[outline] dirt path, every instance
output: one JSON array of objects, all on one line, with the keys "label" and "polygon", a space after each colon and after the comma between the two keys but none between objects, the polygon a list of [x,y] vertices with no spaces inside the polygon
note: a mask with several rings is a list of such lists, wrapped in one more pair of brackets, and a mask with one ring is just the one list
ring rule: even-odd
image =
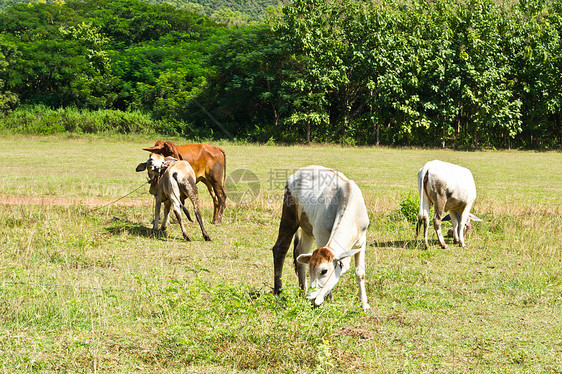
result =
[{"label": "dirt path", "polygon": [[94,207],[107,205],[138,206],[150,205],[153,201],[150,199],[133,199],[125,198],[116,202],[115,199],[106,199],[86,198],[82,199],[78,198],[52,197],[30,197],[10,195],[0,195],[0,205],[60,205],[64,206],[79,205],[91,206]]}]

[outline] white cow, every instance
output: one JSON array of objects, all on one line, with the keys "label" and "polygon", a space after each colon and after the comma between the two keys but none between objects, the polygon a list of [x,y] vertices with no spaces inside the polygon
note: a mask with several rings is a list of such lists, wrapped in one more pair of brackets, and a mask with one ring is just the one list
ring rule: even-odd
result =
[{"label": "white cow", "polygon": [[454,243],[458,243],[461,247],[465,247],[464,233],[470,219],[477,221],[482,221],[477,217],[471,214],[470,210],[476,197],[476,189],[472,173],[466,168],[437,160],[426,163],[418,172],[418,187],[420,198],[420,207],[416,229],[416,239],[423,221],[425,247],[428,248],[429,209],[431,204],[435,205],[435,213],[433,221],[435,230],[442,248],[447,249],[441,230],[441,222],[445,216],[445,212],[449,210],[453,228]]},{"label": "white cow", "polygon": [[[363,196],[358,186],[338,171],[319,166],[309,166],[298,170],[287,180],[278,237],[273,249],[274,267],[274,293],[279,294],[282,287],[282,271],[287,251],[294,235],[294,263],[300,287],[315,306],[321,305],[326,297],[331,297],[331,292],[342,274],[350,268],[351,255],[355,257],[355,273],[359,288],[359,294],[364,312],[370,311],[365,288],[365,258],[366,236],[369,220]],[[309,267],[310,283],[307,294],[306,275],[306,263]],[[312,247],[314,239],[318,248],[311,253],[306,254]]]},{"label": "white cow", "polygon": [[151,183],[149,192],[155,197],[155,215],[152,232],[156,232],[159,221],[161,203],[164,203],[164,217],[160,230],[165,231],[169,223],[169,213],[172,206],[184,237],[187,241],[191,241],[185,229],[181,216],[182,209],[191,222],[191,218],[187,209],[183,204],[186,197],[189,197],[193,205],[196,218],[200,226],[204,238],[207,242],[211,240],[204,227],[199,208],[195,174],[190,164],[186,161],[180,161],[174,158],[168,157],[155,153],[151,153],[148,160],[139,164],[136,169],[137,172],[146,170]]}]

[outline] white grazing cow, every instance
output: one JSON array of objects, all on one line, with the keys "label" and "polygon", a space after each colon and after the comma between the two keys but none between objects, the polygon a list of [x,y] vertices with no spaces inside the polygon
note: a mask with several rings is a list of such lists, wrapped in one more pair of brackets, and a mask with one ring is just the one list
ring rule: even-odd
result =
[{"label": "white grazing cow", "polygon": [[[365,288],[365,261],[366,233],[369,223],[367,211],[362,194],[358,186],[338,171],[318,166],[309,166],[297,170],[288,180],[286,185],[278,237],[273,249],[274,267],[274,293],[279,294],[282,287],[282,271],[287,251],[294,235],[294,263],[300,287],[315,306],[321,305],[326,297],[331,297],[331,292],[342,274],[350,268],[351,255],[355,257],[355,271],[362,307],[365,312],[370,311]],[[306,275],[306,263],[309,267],[310,283],[307,294]],[[311,253],[306,254],[312,247],[314,239],[318,248]]]},{"label": "white grazing cow", "polygon": [[185,229],[181,216],[182,209],[191,222],[191,218],[187,209],[183,204],[186,197],[189,197],[193,205],[196,218],[200,226],[204,238],[207,242],[211,240],[204,227],[198,204],[198,199],[195,175],[191,166],[187,161],[180,161],[174,158],[168,157],[155,153],[151,153],[148,160],[139,164],[136,169],[137,172],[147,170],[148,176],[151,184],[149,192],[155,197],[155,215],[152,232],[156,233],[159,221],[161,202],[165,204],[163,221],[160,230],[165,231],[169,223],[169,215],[170,209],[172,206],[184,237],[187,241],[191,241]]},{"label": "white grazing cow", "polygon": [[450,217],[452,223],[454,243],[458,243],[461,247],[465,247],[464,235],[465,229],[470,219],[477,221],[482,221],[469,212],[476,197],[476,189],[472,173],[466,168],[437,160],[426,163],[418,172],[418,187],[420,198],[420,207],[416,229],[416,239],[423,221],[425,247],[428,248],[429,205],[434,204],[435,213],[433,221],[435,230],[442,248],[447,249],[441,230],[441,223],[447,211],[451,212]]}]

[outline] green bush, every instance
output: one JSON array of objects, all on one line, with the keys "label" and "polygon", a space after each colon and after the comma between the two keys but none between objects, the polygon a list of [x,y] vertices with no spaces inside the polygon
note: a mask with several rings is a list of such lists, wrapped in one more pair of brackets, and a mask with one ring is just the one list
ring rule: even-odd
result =
[{"label": "green bush", "polygon": [[399,203],[400,209],[399,207],[399,212],[410,222],[416,222],[420,206],[419,201],[419,195],[415,192],[410,192],[404,195],[403,195]]},{"label": "green bush", "polygon": [[146,134],[157,133],[165,135],[177,135],[192,132],[190,126],[181,122],[168,123],[154,119],[149,115],[138,111],[126,112],[115,110],[104,110],[92,111],[73,108],[64,108],[54,109],[41,105],[36,106],[23,106],[4,117],[0,118],[0,132],[28,134],[53,134],[66,132],[84,134]]}]

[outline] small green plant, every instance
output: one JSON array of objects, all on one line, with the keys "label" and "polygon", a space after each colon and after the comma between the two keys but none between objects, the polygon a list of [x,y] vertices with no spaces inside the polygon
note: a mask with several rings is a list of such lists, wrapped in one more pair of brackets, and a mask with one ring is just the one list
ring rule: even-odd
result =
[{"label": "small green plant", "polygon": [[410,192],[403,195],[399,203],[400,208],[399,209],[400,213],[410,222],[415,222],[418,214],[420,205],[419,204],[419,198],[416,192]]},{"label": "small green plant", "polygon": [[315,369],[314,374],[320,374],[328,372],[328,370],[334,368],[335,365],[332,362],[332,357],[330,343],[326,339],[322,339],[322,342],[318,345],[317,360],[319,361]]}]

